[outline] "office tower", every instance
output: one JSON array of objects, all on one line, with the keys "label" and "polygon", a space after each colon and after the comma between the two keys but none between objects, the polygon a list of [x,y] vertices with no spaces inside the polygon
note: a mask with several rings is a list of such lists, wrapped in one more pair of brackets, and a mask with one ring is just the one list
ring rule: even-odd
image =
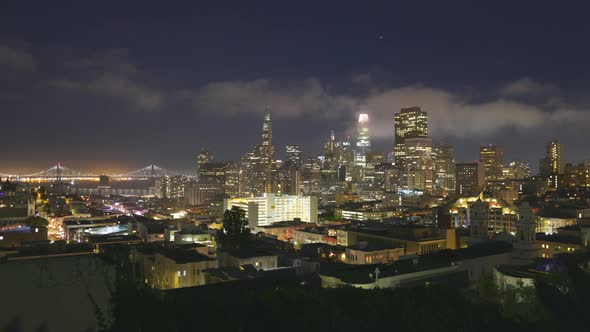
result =
[{"label": "office tower", "polygon": [[225,175],[226,163],[222,162],[208,162],[200,165],[199,182],[208,183],[213,183],[224,184],[225,180]]},{"label": "office tower", "polygon": [[200,153],[198,154],[197,159],[197,176],[199,176],[200,168],[202,164],[209,163],[213,161],[214,157],[213,153],[206,149],[202,149]]},{"label": "office tower", "polygon": [[337,153],[337,142],[335,139],[335,134],[333,130],[330,133],[330,139],[324,143],[324,154],[325,160],[328,165],[332,165],[336,163]]},{"label": "office tower", "polygon": [[285,148],[285,153],[286,157],[285,160],[285,164],[289,166],[290,167],[301,168],[302,164],[302,150],[300,145],[287,145]]},{"label": "office tower", "polygon": [[320,193],[321,175],[321,162],[316,158],[308,158],[304,163],[302,168],[301,177],[301,193],[304,195],[314,195]]},{"label": "office tower", "polygon": [[191,206],[209,204],[216,201],[220,202],[224,196],[224,188],[223,184],[207,182],[208,183],[200,182],[194,182],[186,184],[184,196],[186,205],[193,205]]},{"label": "office tower", "polygon": [[267,105],[264,117],[262,133],[262,142],[260,146],[260,151],[261,163],[268,165],[269,169],[274,160],[274,156],[275,152],[273,143],[272,138],[272,125],[269,107]]},{"label": "office tower", "polygon": [[254,173],[253,169],[258,162],[258,158],[255,152],[258,149],[254,145],[249,152],[244,153],[241,159],[240,171],[239,176],[239,190],[240,196],[250,196],[255,195],[256,187],[256,179],[253,177]]},{"label": "office tower", "polygon": [[434,192],[438,195],[447,196],[447,195],[455,192],[455,169],[454,150],[452,146],[448,144],[439,144],[433,147],[434,181]]},{"label": "office tower", "polygon": [[461,196],[471,196],[476,195],[483,189],[485,182],[485,169],[483,163],[477,162],[472,163],[457,163],[455,167],[456,193]]},{"label": "office tower", "polygon": [[224,192],[226,196],[233,197],[237,197],[239,194],[239,167],[237,163],[233,162],[226,162],[224,172]]},{"label": "office tower", "polygon": [[531,172],[530,165],[527,163],[515,160],[510,162],[503,170],[503,178],[506,179],[522,180],[527,178],[531,176]]},{"label": "office tower", "polygon": [[210,186],[203,188],[212,188],[214,183],[216,187],[221,187],[223,193],[230,197],[236,197],[239,193],[239,169],[237,164],[233,162],[208,162],[200,165],[200,174],[198,180],[199,184],[209,184]]},{"label": "office tower", "polygon": [[155,182],[156,192],[156,196],[160,198],[173,199],[179,199],[184,197],[185,191],[185,186],[189,180],[186,177],[178,175],[173,176],[164,176],[157,178]]},{"label": "office tower", "polygon": [[366,154],[371,151],[371,146],[369,132],[368,124],[369,120],[368,114],[363,113],[359,115],[357,126],[357,136],[355,156],[355,165],[362,167],[366,167]]},{"label": "office tower", "polygon": [[301,168],[290,168],[289,171],[289,184],[288,191],[284,191],[286,192],[286,194],[299,196],[301,193]]},{"label": "office tower", "polygon": [[240,195],[259,196],[272,190],[272,171],[275,161],[274,157],[275,153],[274,146],[272,140],[272,124],[268,105],[265,112],[261,136],[261,143],[253,145],[250,151],[244,154],[241,161],[240,178]]},{"label": "office tower", "polygon": [[396,163],[398,165],[402,165],[405,152],[404,141],[408,138],[428,137],[428,132],[427,113],[422,111],[420,107],[410,107],[408,108],[402,108],[399,113],[396,114],[394,120],[394,130],[395,146],[394,150]]},{"label": "office tower", "polygon": [[491,181],[498,180],[502,179],[504,162],[504,151],[503,147],[499,146],[491,145],[482,145],[480,148],[480,162],[484,164],[485,172],[486,176],[486,180]]},{"label": "office tower", "polygon": [[338,177],[338,181],[341,182],[345,182],[346,180],[346,166],[342,165],[339,165],[337,171]]},{"label": "office tower", "polygon": [[406,138],[404,141],[404,160],[403,164],[404,174],[404,188],[410,190],[417,190],[424,191],[429,193],[433,193],[433,174],[432,151],[432,139],[425,137],[421,137],[417,138]]}]

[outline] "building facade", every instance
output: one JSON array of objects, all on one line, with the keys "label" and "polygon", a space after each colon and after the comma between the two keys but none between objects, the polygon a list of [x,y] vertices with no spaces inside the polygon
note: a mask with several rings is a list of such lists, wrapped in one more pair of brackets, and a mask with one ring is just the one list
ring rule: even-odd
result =
[{"label": "building facade", "polygon": [[318,205],[317,197],[313,196],[306,196],[284,195],[280,196],[270,193],[268,193],[260,197],[234,198],[224,200],[224,210],[229,209],[235,206],[245,210],[248,218],[250,227],[263,226],[267,226],[280,221],[299,220],[305,222],[317,223],[318,217]]},{"label": "building facade", "polygon": [[455,169],[456,189],[455,191],[457,195],[464,196],[472,196],[476,195],[484,188],[485,182],[485,169],[483,163],[477,162],[472,163],[457,163]]},{"label": "building facade", "polygon": [[422,111],[420,107],[411,107],[407,108],[402,108],[399,113],[396,114],[394,120],[394,131],[395,145],[394,149],[395,157],[395,161],[397,165],[401,165],[403,162],[403,158],[405,154],[405,139],[409,138],[428,137],[428,132],[427,113]]}]

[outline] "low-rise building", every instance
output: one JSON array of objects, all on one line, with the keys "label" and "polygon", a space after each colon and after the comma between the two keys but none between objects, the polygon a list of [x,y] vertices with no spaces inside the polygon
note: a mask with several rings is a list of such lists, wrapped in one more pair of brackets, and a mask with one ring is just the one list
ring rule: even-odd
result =
[{"label": "low-rise building", "polygon": [[163,221],[159,221],[148,219],[146,220],[142,220],[137,222],[137,231],[138,235],[142,238],[145,243],[158,242],[165,241],[166,237],[166,232],[171,226],[167,222]]},{"label": "low-rise building", "polygon": [[450,284],[456,286],[468,286],[467,271],[459,265],[447,260],[438,258],[434,259],[418,257],[414,257],[409,259],[399,260],[391,264],[381,265],[355,265],[327,262],[322,262],[320,269],[320,275],[322,287],[329,288],[347,286],[366,289],[383,288],[390,288],[408,286],[440,284]]},{"label": "low-rise building", "polygon": [[152,244],[134,248],[132,252],[132,260],[140,266],[143,282],[150,287],[163,290],[204,285],[205,285],[205,275],[201,271],[212,268],[217,268],[218,264],[217,260],[206,255],[208,250],[206,246],[196,244],[188,245],[175,246],[156,244]]},{"label": "low-rise building", "polygon": [[537,233],[536,238],[539,243],[540,241],[541,247],[540,254],[542,258],[551,258],[558,254],[579,252],[584,251],[588,248],[584,244],[581,238],[576,236],[565,234],[555,233],[553,234]]},{"label": "low-rise building", "polygon": [[404,248],[400,246],[369,244],[366,242],[357,242],[356,245],[345,248],[344,261],[349,264],[384,264],[396,261],[402,256],[404,256]]},{"label": "low-rise building", "polygon": [[341,218],[347,220],[365,221],[370,220],[383,220],[391,218],[400,217],[404,216],[401,210],[394,208],[385,208],[377,209],[369,208],[349,209],[338,208],[334,209],[335,218]]},{"label": "low-rise building", "polygon": [[306,244],[317,243],[323,243],[331,245],[336,245],[337,241],[336,236],[336,230],[326,227],[319,227],[317,228],[306,228],[294,231],[293,234],[293,242],[296,247]]},{"label": "low-rise building", "polygon": [[305,229],[314,228],[319,226],[314,223],[303,222],[299,221],[282,221],[272,224],[273,225],[255,227],[253,232],[257,233],[262,232],[268,236],[273,237],[279,240],[287,242],[293,242],[294,235],[295,231]]},{"label": "low-rise building", "polygon": [[394,226],[385,225],[381,226],[363,226],[354,228],[342,229],[337,230],[337,244],[347,247],[356,245],[359,241],[374,245],[388,245],[394,247],[400,247],[404,248],[404,255],[420,254],[419,255],[446,249],[456,249],[456,244],[455,229],[446,229],[418,226]]},{"label": "low-rise building", "polygon": [[217,256],[219,263],[219,267],[239,267],[247,265],[251,265],[258,270],[270,270],[278,268],[278,259],[277,255],[271,253],[263,250],[248,248],[242,248],[237,250],[224,250],[218,251]]},{"label": "low-rise building", "polygon": [[28,242],[42,241],[47,240],[47,228],[43,227],[34,227],[22,226],[24,227],[15,228],[8,230],[4,231],[0,231],[0,248],[11,248],[20,247]]}]

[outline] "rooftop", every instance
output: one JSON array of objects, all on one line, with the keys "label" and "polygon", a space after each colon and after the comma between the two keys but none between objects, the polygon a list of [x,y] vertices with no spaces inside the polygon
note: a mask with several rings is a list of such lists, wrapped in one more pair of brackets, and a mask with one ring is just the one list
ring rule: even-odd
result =
[{"label": "rooftop", "polygon": [[87,235],[88,241],[94,244],[98,244],[124,242],[142,242],[141,238],[135,235],[113,234],[107,234],[103,235]]},{"label": "rooftop", "polygon": [[414,259],[403,259],[390,264],[355,265],[326,261],[321,261],[320,268],[320,274],[323,276],[329,276],[337,278],[346,283],[357,284],[367,284],[375,281],[370,276],[370,274],[375,274],[375,269],[379,268],[379,278],[383,278],[429,270],[453,266],[451,260],[442,258],[433,259],[433,257],[421,256]]},{"label": "rooftop", "polygon": [[540,241],[544,241],[556,243],[561,243],[574,244],[581,245],[583,241],[579,238],[574,236],[558,234],[551,234],[537,233],[536,235],[536,239]]},{"label": "rooftop", "polygon": [[313,227],[318,225],[314,223],[299,221],[291,220],[289,221],[281,221],[270,224],[272,225],[263,226],[259,226],[259,228],[266,229],[272,228],[276,228],[299,227],[303,226],[308,227]]},{"label": "rooftop", "polygon": [[386,250],[390,249],[403,248],[403,246],[397,246],[386,244],[370,244],[361,242],[357,242],[354,246],[347,247],[350,249],[359,251],[368,252]]},{"label": "rooftop", "polygon": [[177,245],[149,244],[136,247],[136,250],[143,254],[150,255],[159,254],[173,260],[179,264],[183,264],[191,262],[210,261],[215,259],[197,252],[196,248],[205,246],[201,244],[193,243],[195,244]]},{"label": "rooftop", "polygon": [[254,248],[243,248],[239,249],[227,250],[222,250],[222,252],[226,253],[234,257],[239,258],[252,258],[257,257],[272,256],[276,256],[276,255],[265,250]]}]

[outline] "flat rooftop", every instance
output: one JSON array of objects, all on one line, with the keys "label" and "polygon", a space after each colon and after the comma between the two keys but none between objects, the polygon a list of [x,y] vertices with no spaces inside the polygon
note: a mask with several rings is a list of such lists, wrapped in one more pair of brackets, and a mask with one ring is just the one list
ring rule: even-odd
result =
[{"label": "flat rooftop", "polygon": [[136,247],[136,248],[140,253],[150,255],[159,254],[173,260],[178,264],[183,264],[192,262],[211,261],[215,259],[195,251],[197,247],[205,247],[203,244],[196,244],[178,245],[169,245],[149,244]]},{"label": "flat rooftop", "polygon": [[259,257],[276,256],[276,255],[268,251],[256,248],[242,248],[240,249],[227,250],[223,250],[220,252],[224,252],[234,257],[239,258],[250,258]]}]

